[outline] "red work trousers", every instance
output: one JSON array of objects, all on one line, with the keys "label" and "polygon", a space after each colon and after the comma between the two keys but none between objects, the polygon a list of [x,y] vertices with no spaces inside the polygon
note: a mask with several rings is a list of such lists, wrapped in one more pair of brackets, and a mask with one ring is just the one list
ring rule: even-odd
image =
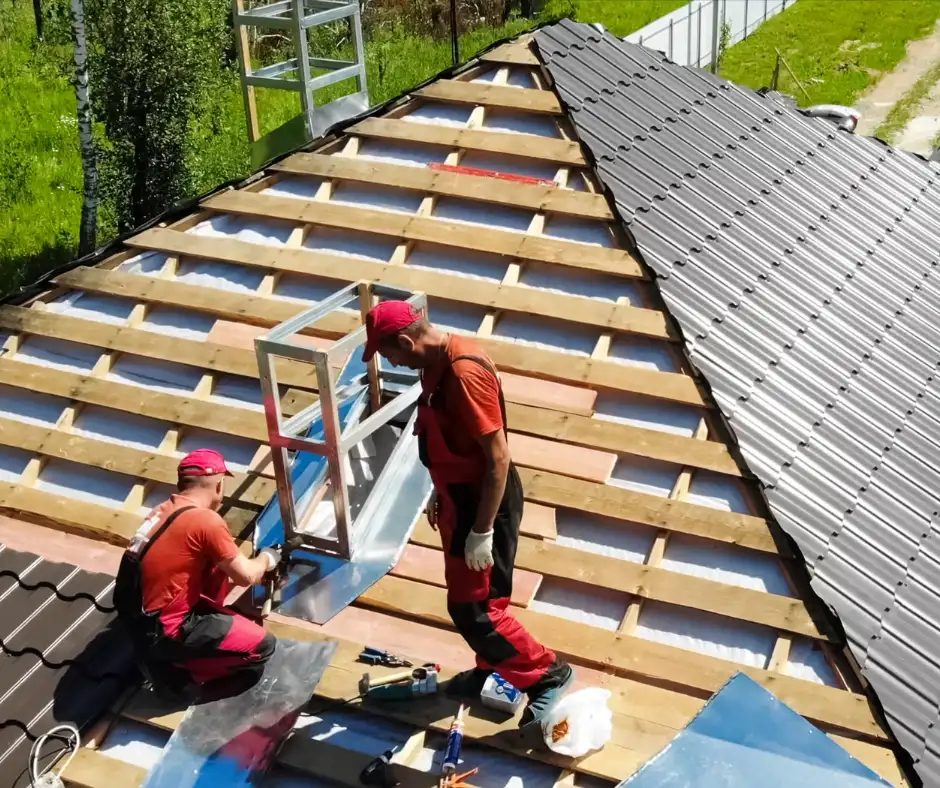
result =
[{"label": "red work trousers", "polygon": [[256,622],[225,607],[223,603],[230,589],[230,583],[220,575],[216,579],[217,587],[209,588],[187,615],[175,633],[160,640],[151,656],[185,671],[197,685],[235,675],[244,675],[247,684],[261,677],[265,664],[275,650],[277,640]]},{"label": "red work trousers", "polygon": [[448,611],[457,629],[477,655],[477,668],[494,670],[519,689],[526,690],[543,678],[556,661],[556,655],[537,641],[509,611],[515,557],[523,508],[523,490],[515,466],[511,466],[505,492],[494,523],[493,557],[494,566],[479,573],[467,567],[464,555],[466,539],[474,523],[479,502],[479,486],[471,484],[436,485],[439,498],[439,525],[445,557],[445,572],[448,596]]}]

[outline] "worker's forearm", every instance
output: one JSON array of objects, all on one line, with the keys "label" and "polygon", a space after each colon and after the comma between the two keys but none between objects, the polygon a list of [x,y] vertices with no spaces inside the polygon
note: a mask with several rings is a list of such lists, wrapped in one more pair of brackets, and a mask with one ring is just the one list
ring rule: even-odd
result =
[{"label": "worker's forearm", "polygon": [[250,585],[261,584],[265,575],[269,570],[268,563],[264,555],[260,555],[250,559],[251,568],[249,574]]},{"label": "worker's forearm", "polygon": [[504,494],[508,477],[509,463],[508,458],[504,461],[500,460],[488,463],[486,473],[483,480],[475,524],[472,529],[479,533],[485,533],[491,530],[502,499]]}]

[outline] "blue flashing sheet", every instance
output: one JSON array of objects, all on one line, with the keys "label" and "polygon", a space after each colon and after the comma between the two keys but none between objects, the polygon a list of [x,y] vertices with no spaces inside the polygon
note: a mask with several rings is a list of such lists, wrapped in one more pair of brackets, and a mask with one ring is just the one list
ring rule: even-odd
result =
[{"label": "blue flashing sheet", "polygon": [[743,673],[738,673],[719,690],[685,729],[663,750],[620,786],[632,788],[674,788],[689,786],[697,788],[790,788],[797,786],[804,788],[868,788],[890,785],[826,735]]}]

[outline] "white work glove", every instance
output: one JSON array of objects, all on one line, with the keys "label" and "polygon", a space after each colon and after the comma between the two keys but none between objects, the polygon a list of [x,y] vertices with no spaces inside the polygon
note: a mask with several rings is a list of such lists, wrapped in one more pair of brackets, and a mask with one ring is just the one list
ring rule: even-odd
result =
[{"label": "white work glove", "polygon": [[493,540],[493,529],[484,534],[471,530],[467,537],[465,545],[465,559],[468,567],[474,571],[484,571],[493,566],[492,544]]},{"label": "white work glove", "polygon": [[269,547],[262,549],[259,553],[259,557],[263,557],[265,559],[267,568],[266,571],[269,572],[273,571],[281,561],[281,552],[273,547]]}]

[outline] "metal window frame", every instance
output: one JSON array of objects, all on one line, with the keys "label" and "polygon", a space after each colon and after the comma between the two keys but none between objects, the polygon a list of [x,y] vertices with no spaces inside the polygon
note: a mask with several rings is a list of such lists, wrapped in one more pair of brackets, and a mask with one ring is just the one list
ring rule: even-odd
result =
[{"label": "metal window frame", "polygon": [[[246,112],[255,113],[251,88],[268,88],[289,90],[300,94],[304,126],[308,141],[314,139],[332,124],[364,111],[369,105],[364,46],[361,18],[360,0],[282,0],[245,11],[238,0],[233,0],[233,21],[239,53],[240,73]],[[348,18],[356,53],[354,61],[309,57],[307,32],[310,28]],[[289,35],[293,43],[295,57],[253,71],[247,45],[248,37],[241,34],[246,27],[281,30]],[[357,79],[355,92],[318,107],[314,95],[316,91],[347,79]],[[253,126],[249,124],[250,143],[258,142],[256,117]],[[327,70],[325,74],[312,76],[311,69]]]},{"label": "metal window frame", "polygon": [[[256,353],[280,511],[286,537],[299,535],[307,547],[331,552],[347,560],[352,560],[359,545],[350,511],[346,483],[346,463],[349,451],[415,403],[420,395],[420,381],[411,385],[382,406],[384,374],[377,355],[367,367],[367,383],[373,413],[343,433],[340,426],[339,405],[348,397],[362,392],[363,384],[351,384],[337,390],[335,370],[351,354],[357,351],[366,341],[365,318],[377,298],[392,298],[406,301],[427,316],[427,300],[425,294],[367,282],[358,282],[350,285],[272,329],[255,340]],[[310,502],[301,513],[296,511],[288,451],[310,452],[326,458],[336,521],[336,539],[304,533],[299,528],[310,512]],[[275,358],[287,358],[315,366],[319,397],[317,402],[286,418],[282,411],[275,365]],[[326,349],[317,349],[292,342],[293,336],[354,301],[358,302],[363,325]],[[356,520],[367,519],[371,501],[382,496],[389,483],[390,474],[380,473]],[[306,435],[311,427],[321,421],[323,428],[323,440]],[[389,381],[397,381],[401,376],[389,370]]]}]

